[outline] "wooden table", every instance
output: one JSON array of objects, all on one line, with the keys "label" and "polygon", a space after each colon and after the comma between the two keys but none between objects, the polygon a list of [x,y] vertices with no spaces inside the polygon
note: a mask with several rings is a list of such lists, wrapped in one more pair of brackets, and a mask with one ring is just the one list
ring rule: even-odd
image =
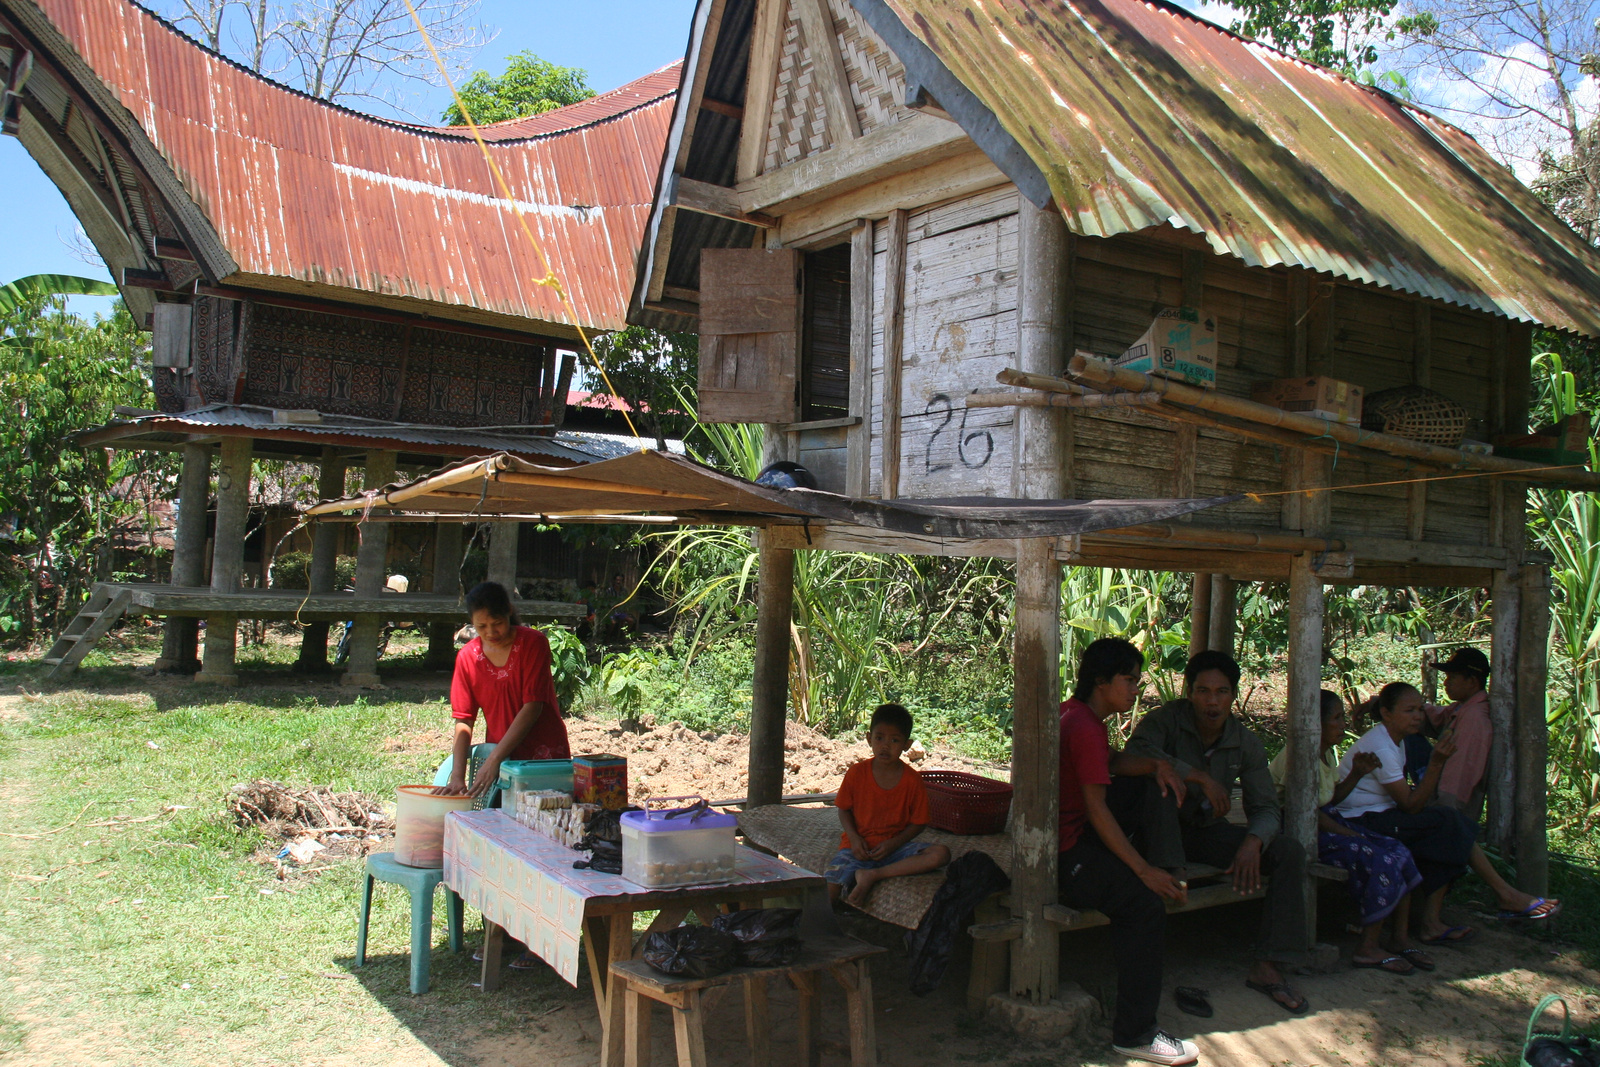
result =
[{"label": "wooden table", "polygon": [[444,883],[484,915],[483,989],[490,992],[498,983],[500,950],[507,931],[575,986],[577,982],[579,933],[603,1029],[602,1067],[622,1067],[625,1035],[625,1002],[610,979],[610,964],[635,958],[634,913],[659,911],[647,933],[675,928],[692,912],[707,925],[722,906],[759,907],[770,898],[800,895],[806,899],[802,936],[837,933],[822,877],[769,855],[738,845],[734,879],[728,883],[652,890],[607,873],[572,869],[572,862],[585,856],[521,825],[499,809],[448,814],[446,821]]}]

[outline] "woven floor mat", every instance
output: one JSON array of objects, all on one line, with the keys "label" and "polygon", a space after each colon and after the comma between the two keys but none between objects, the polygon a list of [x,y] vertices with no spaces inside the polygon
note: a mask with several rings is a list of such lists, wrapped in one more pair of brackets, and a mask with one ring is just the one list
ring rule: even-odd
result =
[{"label": "woven floor mat", "polygon": [[[781,805],[771,805],[745,810],[738,815],[740,831],[751,842],[775,852],[791,862],[820,874],[840,845],[841,830],[835,808],[800,808]],[[869,893],[863,911],[877,919],[910,929],[919,925],[944,879],[942,870],[925,874],[887,879],[876,884]],[[1010,870],[1012,844],[1008,835],[956,835],[930,829],[924,831],[917,841],[946,845],[953,859],[973,850],[987,852],[1003,870]]]}]

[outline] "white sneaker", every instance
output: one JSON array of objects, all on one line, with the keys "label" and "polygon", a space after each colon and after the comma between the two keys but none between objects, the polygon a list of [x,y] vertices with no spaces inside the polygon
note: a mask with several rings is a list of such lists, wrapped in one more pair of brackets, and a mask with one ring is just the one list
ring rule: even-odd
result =
[{"label": "white sneaker", "polygon": [[1130,1058],[1173,1067],[1198,1063],[1198,1047],[1192,1042],[1175,1037],[1163,1030],[1157,1029],[1150,1042],[1145,1045],[1130,1047],[1113,1045],[1113,1050]]}]

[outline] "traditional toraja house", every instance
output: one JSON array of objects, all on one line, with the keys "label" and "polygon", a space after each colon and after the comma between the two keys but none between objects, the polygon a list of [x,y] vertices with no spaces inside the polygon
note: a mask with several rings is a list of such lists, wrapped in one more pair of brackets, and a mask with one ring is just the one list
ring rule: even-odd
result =
[{"label": "traditional toraja house", "polygon": [[[346,464],[363,465],[368,486],[390,482],[398,463],[425,470],[462,456],[504,450],[560,467],[606,456],[561,429],[578,332],[620,329],[679,72],[677,63],[577,105],[482,128],[491,155],[517,200],[502,200],[482,153],[464,128],[437,128],[379,120],[286,89],[209,52],[130,0],[0,0],[0,71],[5,71],[4,123],[59,187],[112,272],[135,320],[152,330],[158,411],[119,420],[83,436],[88,445],[182,449],[184,462],[172,586],[130,591],[104,587],[47,658],[69,667],[125,608],[186,619],[169,625],[165,660],[178,665],[195,660],[196,614],[208,619],[201,680],[234,681],[234,610],[319,620],[348,618],[354,603],[333,594],[334,539],[317,541],[311,577],[316,602],[238,601],[251,454],[319,462],[324,496],[343,493]],[[440,526],[435,597],[381,598],[388,615],[453,618],[462,526]],[[384,584],[385,536],[361,544],[355,593],[372,608]],[[377,614],[359,618],[347,683],[374,684]],[[515,577],[515,524],[491,540],[491,574]],[[205,559],[207,486],[213,453],[218,453],[214,554]],[[326,625],[308,627],[302,664],[325,664]],[[440,624],[436,652],[449,653],[448,628]],[[553,269],[561,286],[539,284]]]},{"label": "traditional toraja house", "polygon": [[[1288,580],[1291,779],[1285,829],[1312,847],[1325,583],[1484,586],[1492,591],[1494,753],[1488,786],[1489,839],[1513,853],[1524,888],[1545,886],[1545,694],[1550,572],[1525,539],[1528,485],[1594,490],[1596,475],[1409,439],[1249,401],[1253,388],[1276,379],[1324,375],[1373,392],[1420,385],[1464,408],[1469,439],[1527,432],[1534,327],[1600,336],[1600,258],[1468,136],[1417,107],[1148,0],[998,0],[701,0],[630,309],[633,320],[701,331],[701,418],[766,424],[770,459],[799,460],[829,489],[906,504],[950,496],[1048,499],[1251,495],[1170,524],[1071,537],[947,538],[856,526],[771,526],[761,534],[761,602],[751,741],[751,802],[780,798],[793,551],[830,548],[1003,556],[1017,561],[1010,993],[1041,1005],[1059,991],[1056,930],[1077,920],[1055,905],[1059,582],[1062,563],[1198,572],[1196,643],[1231,640],[1232,580]],[[1198,307],[1217,329],[1215,388],[1194,388],[1110,366],[1164,308]]]}]

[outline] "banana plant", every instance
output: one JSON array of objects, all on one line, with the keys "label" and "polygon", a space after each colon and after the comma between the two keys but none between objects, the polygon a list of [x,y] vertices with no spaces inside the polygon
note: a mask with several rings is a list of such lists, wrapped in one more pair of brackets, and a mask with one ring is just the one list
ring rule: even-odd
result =
[{"label": "banana plant", "polygon": [[0,287],[0,348],[9,350],[30,365],[34,363],[41,334],[37,331],[45,321],[40,313],[50,299],[73,295],[115,296],[119,290],[109,282],[68,275],[38,274],[19,278]]}]

